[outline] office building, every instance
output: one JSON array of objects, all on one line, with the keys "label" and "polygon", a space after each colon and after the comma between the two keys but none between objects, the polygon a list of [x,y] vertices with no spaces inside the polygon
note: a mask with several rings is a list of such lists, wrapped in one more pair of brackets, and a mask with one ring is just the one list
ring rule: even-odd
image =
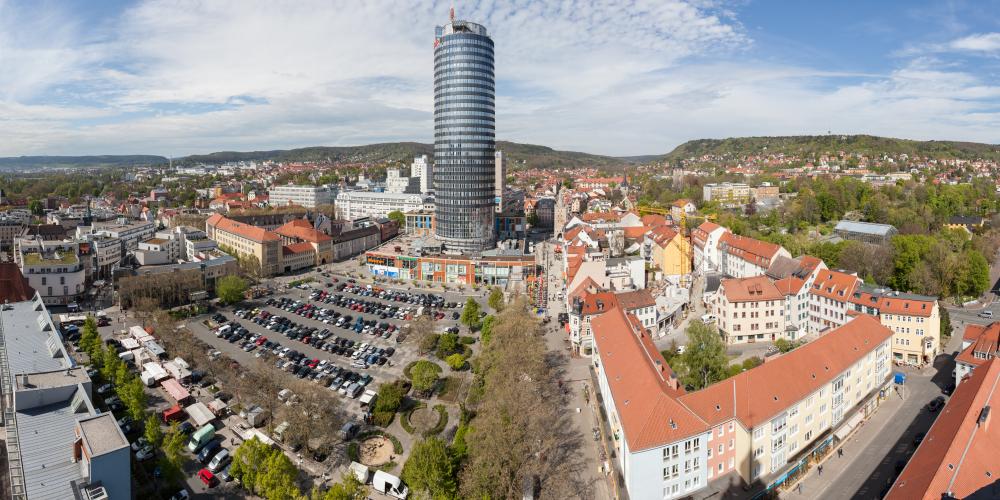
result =
[{"label": "office building", "polygon": [[411,177],[419,178],[420,189],[420,193],[426,195],[434,190],[433,168],[431,162],[429,162],[427,155],[423,155],[415,157],[411,165]]},{"label": "office building", "polygon": [[725,208],[735,208],[743,206],[750,202],[752,193],[751,188],[746,183],[714,183],[703,185],[703,198],[705,202],[717,202],[721,206]]},{"label": "office building", "polygon": [[448,250],[478,252],[492,247],[494,241],[495,177],[495,105],[494,44],[484,26],[466,21],[455,21],[453,10],[450,23],[436,28],[434,45],[435,65],[434,79],[435,93],[435,164],[434,168],[436,235]]},{"label": "office building", "polygon": [[495,155],[494,182],[494,195],[497,213],[503,211],[503,200],[505,189],[505,169],[505,163],[503,151],[496,151]]},{"label": "office building", "polygon": [[337,219],[352,220],[365,217],[385,217],[393,211],[405,212],[422,209],[424,205],[424,196],[417,194],[368,192],[370,191],[342,191],[336,196],[335,210]]},{"label": "office building", "polygon": [[406,193],[419,194],[421,179],[412,175],[408,176],[403,175],[403,172],[398,168],[388,168],[387,173],[385,193],[399,194]]},{"label": "office building", "polygon": [[72,241],[48,241],[30,238],[17,238],[15,242],[14,258],[22,273],[28,280],[31,287],[38,291],[45,304],[68,304],[76,301],[85,293],[86,269],[80,257],[79,243]]},{"label": "office building", "polygon": [[315,208],[321,205],[328,205],[333,203],[334,194],[327,186],[294,185],[290,185],[276,186],[271,187],[268,192],[270,204],[275,206],[290,205],[298,205],[308,208]]},{"label": "office building", "polygon": [[208,237],[217,242],[223,250],[235,253],[234,257],[254,260],[258,263],[260,275],[264,277],[274,276],[282,272],[282,240],[279,235],[261,228],[249,225],[229,219],[220,214],[215,214],[207,219],[205,231]]},{"label": "office building", "polygon": [[84,368],[78,366],[66,350],[56,327],[38,294],[29,300],[5,304],[0,309],[0,369],[3,373],[0,384],[3,397],[6,456],[9,489],[3,496],[15,500],[52,499],[131,499],[131,450],[112,413],[101,413],[91,399],[92,383]]}]

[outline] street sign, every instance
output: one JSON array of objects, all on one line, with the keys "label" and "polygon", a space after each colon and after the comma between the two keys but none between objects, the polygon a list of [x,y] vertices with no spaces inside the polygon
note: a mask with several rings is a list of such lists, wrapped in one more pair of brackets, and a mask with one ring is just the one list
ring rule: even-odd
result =
[{"label": "street sign", "polygon": [[905,385],[906,377],[905,373],[899,372],[895,372],[894,377],[894,383],[898,385],[903,385],[904,383]]}]

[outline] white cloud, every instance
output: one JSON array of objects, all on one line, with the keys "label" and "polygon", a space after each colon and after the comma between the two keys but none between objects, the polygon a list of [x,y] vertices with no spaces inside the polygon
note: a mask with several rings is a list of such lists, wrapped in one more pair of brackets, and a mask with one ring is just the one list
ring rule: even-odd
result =
[{"label": "white cloud", "polygon": [[952,41],[948,44],[951,49],[957,50],[981,52],[993,52],[1000,51],[1000,33],[985,33],[966,36]]},{"label": "white cloud", "polygon": [[[405,0],[276,2],[225,0],[141,1],[98,27],[83,30],[73,14],[55,9],[15,10],[0,0],[0,67],[14,66],[18,71],[0,73],[0,155],[124,153],[183,154],[231,149],[262,149],[316,145],[342,145],[401,140],[432,141],[432,41],[434,26],[447,20],[449,1],[416,4]],[[481,2],[458,6],[458,17],[484,23],[497,43],[498,138],[608,154],[660,153],[687,139],[739,135],[863,132],[919,138],[947,138],[994,141],[998,119],[993,110],[999,89],[976,76],[924,58],[884,75],[844,75],[754,59],[753,44],[731,12],[712,2],[633,0],[628,2],[569,0],[558,2]]]}]

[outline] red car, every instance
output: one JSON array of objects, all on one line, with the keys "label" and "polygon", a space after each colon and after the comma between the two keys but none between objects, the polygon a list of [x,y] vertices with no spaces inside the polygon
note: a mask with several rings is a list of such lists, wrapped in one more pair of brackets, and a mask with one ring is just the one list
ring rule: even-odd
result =
[{"label": "red car", "polygon": [[254,343],[259,346],[263,344],[267,341],[267,338],[262,336]]},{"label": "red car", "polygon": [[197,474],[198,478],[208,487],[213,487],[218,481],[214,474],[206,468],[202,468]]},{"label": "red car", "polygon": [[317,368],[315,367],[319,364],[319,360],[318,359],[314,359],[307,365],[311,368]]}]

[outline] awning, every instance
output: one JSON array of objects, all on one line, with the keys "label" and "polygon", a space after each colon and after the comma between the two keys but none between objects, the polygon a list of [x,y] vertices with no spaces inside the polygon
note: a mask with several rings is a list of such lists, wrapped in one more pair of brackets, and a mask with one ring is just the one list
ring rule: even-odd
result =
[{"label": "awning", "polygon": [[186,400],[190,397],[190,393],[174,378],[169,378],[161,382],[161,385],[174,400],[178,402]]},{"label": "awning", "polygon": [[131,350],[138,349],[140,346],[139,342],[133,338],[124,338],[120,340],[121,345],[126,349]]},{"label": "awning", "polygon": [[861,423],[863,416],[860,412],[856,412],[853,416],[844,423],[835,433],[837,440],[844,441],[846,438],[857,425]]},{"label": "awning", "polygon": [[166,354],[165,350],[157,343],[154,341],[148,341],[143,344],[147,351],[154,357],[160,357]]},{"label": "awning", "polygon": [[215,415],[208,409],[204,403],[199,402],[185,408],[185,410],[188,414],[195,422],[195,426],[199,428],[212,421],[215,419]]},{"label": "awning", "polygon": [[220,415],[226,410],[228,406],[225,402],[220,399],[215,399],[208,404],[208,408],[216,415]]}]

